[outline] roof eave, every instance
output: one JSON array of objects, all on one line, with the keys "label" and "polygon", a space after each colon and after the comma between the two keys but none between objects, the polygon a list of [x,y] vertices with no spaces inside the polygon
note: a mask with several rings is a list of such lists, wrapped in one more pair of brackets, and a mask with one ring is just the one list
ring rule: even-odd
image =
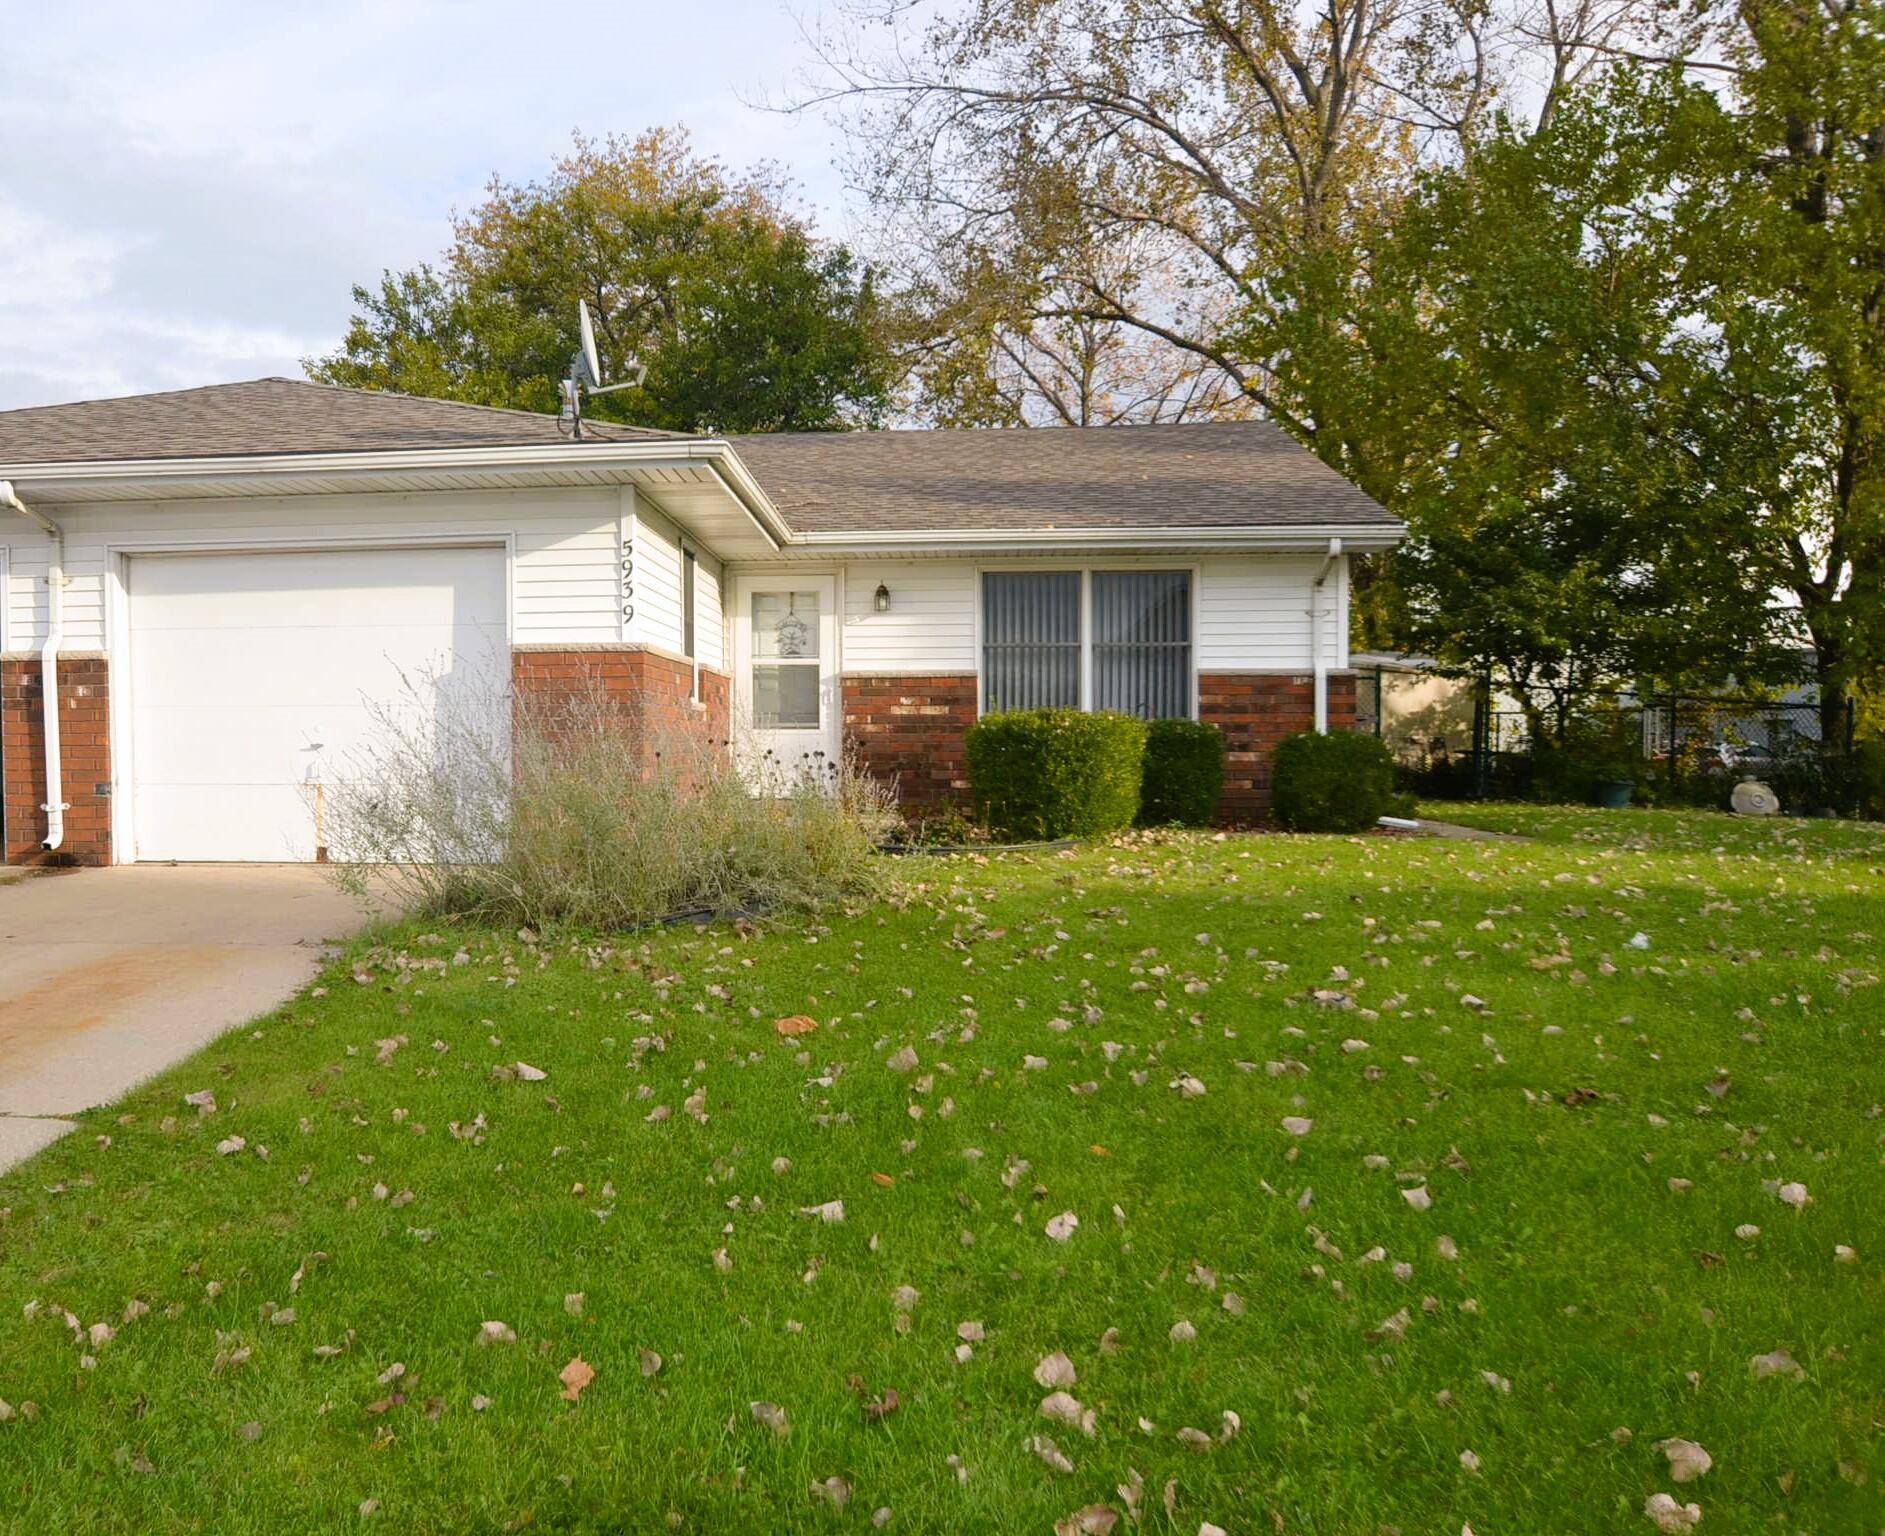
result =
[{"label": "roof eave", "polygon": [[1330,539],[1340,539],[1345,553],[1366,553],[1387,550],[1405,539],[1406,525],[1397,521],[1373,521],[1364,523],[1323,522],[1282,525],[1179,525],[1154,528],[1096,527],[1012,529],[903,530],[883,532],[817,531],[797,533],[792,542],[796,551],[838,554],[1000,553],[1061,552],[1071,548],[1109,550],[1217,549],[1283,553],[1326,553]]},{"label": "roof eave", "polygon": [[725,496],[739,506],[765,544],[774,551],[792,538],[791,530],[727,442],[714,438],[640,441],[308,452],[158,459],[56,461],[0,465],[0,479],[10,479],[23,491],[55,505],[62,500],[175,500],[210,493],[237,481],[255,482],[257,495],[322,493],[337,480],[371,486],[381,480],[389,491],[410,488],[397,483],[412,476],[450,474],[484,489],[539,484],[544,474],[573,469],[606,477],[617,472],[626,480],[653,468],[684,466],[703,468]]}]

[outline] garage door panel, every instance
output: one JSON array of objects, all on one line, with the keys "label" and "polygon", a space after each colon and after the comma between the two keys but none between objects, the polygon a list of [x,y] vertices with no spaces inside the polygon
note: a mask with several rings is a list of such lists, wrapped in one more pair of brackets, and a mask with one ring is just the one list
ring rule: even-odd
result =
[{"label": "garage door panel", "polygon": [[387,719],[421,742],[446,719],[502,741],[507,720],[504,553],[499,549],[432,549],[282,552],[134,558],[129,573],[133,827],[138,858],[265,861],[312,858],[324,837],[316,828],[322,805],[385,741]]},{"label": "garage door panel", "polygon": [[346,631],[253,629],[232,640],[230,631],[197,627],[138,633],[140,683],[134,698],[138,709],[190,707],[212,699],[233,708],[247,707],[248,702],[292,695],[288,701],[303,706],[342,707],[358,705],[363,696],[391,703],[409,686],[419,690],[440,682],[460,692],[469,687],[498,685],[502,676],[500,653],[490,637],[476,631],[399,636],[380,629]]},{"label": "garage door panel", "polygon": [[[137,559],[139,626],[156,629],[199,625],[208,614],[216,627],[290,625],[343,628],[367,625],[431,630],[468,619],[500,619],[503,572],[501,551],[434,549],[430,550],[359,550],[144,557]],[[462,578],[470,562],[486,567],[487,580],[443,583],[422,566],[457,567]]]},{"label": "garage door panel", "polygon": [[140,827],[139,850],[141,858],[215,862],[310,862],[316,857],[315,817],[311,795],[289,784],[220,786],[212,799],[187,786],[154,786],[139,791],[139,821],[148,820],[161,829],[159,846],[148,848]]},{"label": "garage door panel", "polygon": [[[166,710],[158,728],[140,731],[135,765],[139,792],[159,787],[304,782],[327,755],[328,740],[358,740],[369,735],[375,722],[361,708],[321,710],[324,720],[317,735],[306,728],[310,711],[292,706],[219,707],[195,706]],[[203,751],[204,740],[220,743],[214,754]],[[332,773],[316,772],[313,778],[338,777]]]}]

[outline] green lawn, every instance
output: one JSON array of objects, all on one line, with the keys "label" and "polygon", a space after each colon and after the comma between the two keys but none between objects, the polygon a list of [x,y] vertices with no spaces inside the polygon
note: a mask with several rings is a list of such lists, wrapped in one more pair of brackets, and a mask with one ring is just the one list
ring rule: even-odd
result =
[{"label": "green lawn", "polygon": [[[0,1184],[0,1528],[18,1532],[868,1531],[1036,1531],[1137,1486],[1142,1529],[1247,1533],[1649,1533],[1648,1495],[1698,1502],[1707,1532],[1875,1532],[1885,1520],[1885,1148],[1880,844],[1819,822],[1744,830],[1722,818],[1608,820],[1484,808],[1550,841],[1181,837],[1059,854],[908,860],[898,904],[755,932],[685,929],[609,944],[407,929],[356,951],[314,992],[166,1074]],[[1042,1418],[1036,1363],[1059,1350],[1092,1429]],[[1713,1468],[1677,1485],[1659,1441],[1705,1446]],[[805,1040],[778,1039],[773,1020],[802,1011],[821,1023]],[[579,1354],[596,1375],[572,1402],[558,1375]],[[1758,1379],[1750,1360],[1781,1349],[1798,1365]],[[779,1404],[788,1436],[755,1419],[753,1402]],[[850,1490],[846,1508],[811,1490],[835,1477]],[[516,1340],[478,1345],[486,1320]]]},{"label": "green lawn", "polygon": [[1885,823],[1775,817],[1742,817],[1723,812],[1663,809],[1604,810],[1586,807],[1509,802],[1429,802],[1419,804],[1418,816],[1553,842],[1643,851],[1828,858],[1885,861]]}]

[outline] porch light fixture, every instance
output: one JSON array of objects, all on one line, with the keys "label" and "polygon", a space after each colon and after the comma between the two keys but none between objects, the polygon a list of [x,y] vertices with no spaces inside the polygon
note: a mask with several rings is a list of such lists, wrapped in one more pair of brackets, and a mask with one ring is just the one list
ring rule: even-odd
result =
[{"label": "porch light fixture", "polygon": [[891,594],[886,584],[880,582],[874,594],[874,608],[877,613],[888,613],[891,608]]}]

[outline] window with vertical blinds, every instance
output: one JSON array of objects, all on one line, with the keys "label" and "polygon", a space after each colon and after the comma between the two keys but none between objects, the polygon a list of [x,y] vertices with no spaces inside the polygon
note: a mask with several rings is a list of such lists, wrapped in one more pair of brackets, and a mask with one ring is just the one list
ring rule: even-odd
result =
[{"label": "window with vertical blinds", "polygon": [[1092,708],[1126,713],[1149,719],[1189,717],[1191,710],[1191,609],[1188,571],[1141,570],[1114,572],[1094,571],[1091,576],[1092,626]]},{"label": "window with vertical blinds", "polygon": [[984,707],[988,712],[1049,707],[1080,707],[1081,645],[1080,623],[1081,577],[1079,572],[985,572],[984,577]]},{"label": "window with vertical blinds", "polygon": [[[1080,707],[1086,698],[1094,709],[1116,710],[1145,718],[1190,717],[1192,709],[1191,573],[1180,570],[986,572],[983,577],[983,707],[987,712],[1042,707]],[[1083,633],[1082,602],[1091,603],[1090,622]]]}]

